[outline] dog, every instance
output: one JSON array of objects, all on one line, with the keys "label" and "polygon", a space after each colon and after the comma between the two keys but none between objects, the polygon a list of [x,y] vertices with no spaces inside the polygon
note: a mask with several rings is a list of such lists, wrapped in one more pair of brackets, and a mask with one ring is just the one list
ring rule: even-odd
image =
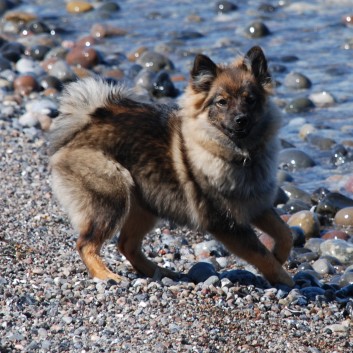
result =
[{"label": "dog", "polygon": [[[228,65],[217,65],[207,56],[199,54],[195,57],[188,85],[177,107],[143,101],[137,97],[131,89],[109,83],[99,78],[87,78],[68,84],[61,99],[59,117],[55,119],[51,129],[51,156],[52,186],[54,194],[64,208],[78,234],[77,249],[91,276],[103,280],[111,279],[119,282],[124,278],[110,271],[101,259],[100,251],[104,242],[119,231],[118,249],[139,273],[151,277],[156,273],[175,279],[179,274],[156,265],[143,254],[141,246],[144,237],[160,218],[204,232],[209,232],[232,252],[256,267],[271,284],[280,283],[293,287],[294,282],[282,266],[289,254],[292,244],[291,231],[272,208],[277,189],[276,182],[277,158],[279,146],[277,134],[281,123],[281,115],[271,99],[272,85],[266,58],[261,48],[256,46]],[[270,235],[275,245],[269,250],[259,241],[253,226]]]}]

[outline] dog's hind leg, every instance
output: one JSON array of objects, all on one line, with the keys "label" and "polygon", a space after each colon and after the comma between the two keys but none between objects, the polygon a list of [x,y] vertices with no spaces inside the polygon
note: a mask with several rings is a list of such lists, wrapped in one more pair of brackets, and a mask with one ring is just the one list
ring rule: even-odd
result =
[{"label": "dog's hind leg", "polygon": [[280,283],[290,286],[294,286],[294,282],[284,269],[280,263],[272,253],[260,242],[255,233],[250,226],[238,226],[236,229],[228,233],[216,232],[212,233],[232,252],[256,267],[266,278],[271,284]]},{"label": "dog's hind leg", "polygon": [[277,260],[282,264],[286,261],[289,255],[290,251],[292,247],[293,239],[290,229],[287,225],[277,214],[274,209],[268,209],[259,217],[253,222],[255,226],[272,237],[275,243],[272,251]]},{"label": "dog's hind leg", "polygon": [[125,255],[135,269],[142,274],[149,277],[157,277],[159,278],[166,277],[177,279],[181,276],[178,273],[159,266],[152,261],[148,259],[142,251],[141,247],[144,236],[153,228],[157,220],[155,216],[140,206],[136,201],[132,201],[129,214],[121,230],[118,243],[118,248],[121,253]]},{"label": "dog's hind leg", "polygon": [[61,204],[67,211],[73,225],[79,233],[79,237],[77,241],[77,249],[91,276],[102,280],[111,279],[120,281],[121,277],[110,271],[101,259],[100,252],[103,243],[117,232],[122,226],[130,208],[130,195],[133,182],[128,171],[117,163],[109,159],[101,152],[85,148],[78,149],[62,149],[53,156],[51,161],[53,190]]}]

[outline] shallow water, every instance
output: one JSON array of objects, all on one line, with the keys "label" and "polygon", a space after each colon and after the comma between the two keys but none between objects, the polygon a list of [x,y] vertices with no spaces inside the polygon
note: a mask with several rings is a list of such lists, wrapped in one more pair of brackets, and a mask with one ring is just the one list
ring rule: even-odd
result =
[{"label": "shallow water", "polygon": [[[267,54],[274,78],[278,84],[276,91],[276,99],[284,105],[296,97],[307,97],[311,94],[325,91],[331,94],[337,101],[332,105],[324,108],[316,107],[308,112],[292,114],[284,113],[284,126],[281,133],[282,138],[308,153],[316,162],[317,166],[293,172],[294,182],[307,191],[311,191],[320,186],[325,186],[332,190],[338,190],[352,196],[352,190],[346,187],[346,183],[353,171],[353,164],[346,162],[336,168],[330,161],[332,154],[331,150],[322,151],[304,141],[299,135],[299,131],[306,122],[317,128],[317,135],[333,138],[338,144],[344,141],[353,141],[353,101],[352,86],[353,76],[352,49],[346,49],[353,37],[353,25],[348,26],[343,23],[343,16],[353,15],[352,1],[315,0],[310,2],[290,1],[269,1],[276,9],[271,13],[259,9],[260,2],[256,1],[237,2],[238,10],[224,14],[216,13],[216,2],[200,1],[175,1],[171,2],[130,0],[118,1],[121,10],[108,15],[95,11],[78,14],[67,13],[65,1],[41,1],[25,1],[16,9],[35,13],[54,26],[64,28],[66,32],[59,36],[64,39],[74,40],[89,33],[91,27],[94,23],[103,22],[127,30],[127,36],[106,38],[97,47],[104,55],[123,53],[120,68],[127,72],[132,64],[124,56],[142,46],[164,53],[171,59],[175,66],[175,73],[180,73],[187,77],[194,53],[201,52],[211,56],[216,62],[229,62],[240,52],[245,52],[253,45],[261,45]],[[310,89],[295,90],[285,87],[282,83],[289,72],[298,72],[307,76],[313,82]],[[245,29],[252,21],[263,21],[272,33],[264,37],[253,39],[245,36]],[[191,38],[190,31],[202,34],[199,38]],[[186,84],[185,80],[177,83],[178,88],[183,88]],[[99,6],[105,2],[92,3]],[[278,70],[279,64],[284,71]]]}]

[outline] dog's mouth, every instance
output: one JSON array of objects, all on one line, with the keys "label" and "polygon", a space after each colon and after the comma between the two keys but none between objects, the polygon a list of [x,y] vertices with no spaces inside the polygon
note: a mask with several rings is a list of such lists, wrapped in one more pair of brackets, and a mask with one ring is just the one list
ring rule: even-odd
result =
[{"label": "dog's mouth", "polygon": [[234,126],[234,127],[226,125],[227,124],[221,123],[220,126],[223,133],[232,140],[245,138],[250,134],[251,128],[250,126]]}]

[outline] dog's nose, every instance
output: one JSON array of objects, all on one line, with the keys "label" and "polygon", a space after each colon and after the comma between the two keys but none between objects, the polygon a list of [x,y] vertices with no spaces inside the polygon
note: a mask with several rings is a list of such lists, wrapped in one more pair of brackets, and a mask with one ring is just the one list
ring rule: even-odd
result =
[{"label": "dog's nose", "polygon": [[237,128],[237,129],[241,129],[245,127],[247,123],[247,118],[245,114],[240,114],[242,115],[238,115],[235,117],[235,121]]}]

